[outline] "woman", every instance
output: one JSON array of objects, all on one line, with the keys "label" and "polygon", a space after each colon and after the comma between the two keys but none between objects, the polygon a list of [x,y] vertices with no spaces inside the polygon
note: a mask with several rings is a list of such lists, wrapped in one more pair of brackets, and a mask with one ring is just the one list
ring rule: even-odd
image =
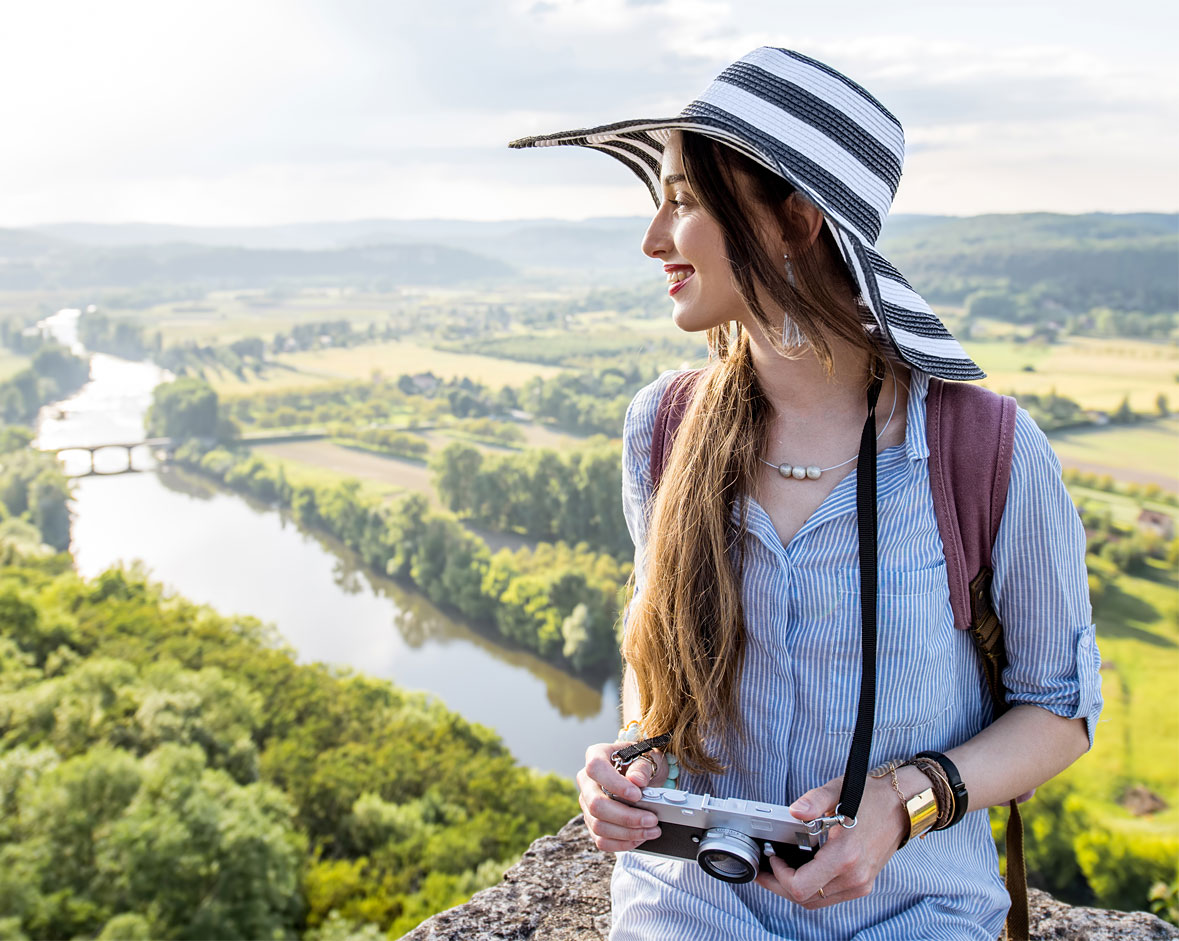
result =
[{"label": "woman", "polygon": [[[692,387],[691,400],[657,488],[651,474],[652,433],[660,401],[678,374],[666,373],[634,397],[624,429],[624,498],[636,555],[635,593],[626,613],[622,720],[642,736],[670,735],[670,743],[619,771],[611,763],[619,742],[592,745],[578,779],[585,820],[599,849],[619,853],[612,886],[614,939],[996,938],[1008,906],[985,808],[1020,796],[1061,771],[1088,748],[1101,704],[1084,560],[1084,535],[1047,442],[1026,413],[1019,411],[1006,506],[994,545],[993,599],[1006,630],[1008,711],[993,722],[970,637],[954,627],[942,541],[935,521],[925,443],[925,400],[930,378],[978,378],[983,375],[922,300],[873,246],[899,181],[904,146],[900,123],[863,88],[827,66],[788,50],[761,48],[731,66],[676,119],[631,122],[519,141],[513,147],[575,143],[619,158],[648,183],[659,208],[642,242],[644,252],[664,265],[677,326],[707,333],[712,357]],[[875,437],[879,640],[870,764],[854,828],[836,827],[812,860],[793,869],[776,856],[755,882],[734,885],[712,878],[692,862],[626,852],[661,834],[654,814],[625,804],[680,770],[676,788],[783,805],[803,821],[836,814],[860,688],[861,608],[857,478]],[[932,791],[941,796],[927,809],[941,828],[920,841],[910,797]],[[958,772],[972,811],[952,821],[946,768]],[[939,759],[902,763],[928,749]]]}]

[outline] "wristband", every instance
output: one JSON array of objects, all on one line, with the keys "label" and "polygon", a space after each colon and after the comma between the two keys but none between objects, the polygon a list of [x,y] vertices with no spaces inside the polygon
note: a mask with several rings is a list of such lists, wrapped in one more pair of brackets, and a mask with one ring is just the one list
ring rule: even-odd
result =
[{"label": "wristband", "polygon": [[964,816],[968,809],[968,792],[958,770],[952,761],[944,754],[933,751],[923,751],[914,756],[928,758],[940,765],[946,777],[954,796],[954,812],[948,823],[934,829],[945,829],[959,822]]}]

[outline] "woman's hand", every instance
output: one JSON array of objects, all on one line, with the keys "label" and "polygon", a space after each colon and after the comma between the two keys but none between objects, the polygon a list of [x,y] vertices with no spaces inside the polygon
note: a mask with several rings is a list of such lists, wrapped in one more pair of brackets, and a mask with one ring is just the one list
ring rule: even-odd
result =
[{"label": "woman's hand", "polygon": [[610,759],[612,753],[628,744],[624,742],[595,744],[586,750],[586,765],[576,776],[579,789],[579,801],[586,824],[597,847],[606,852],[632,850],[639,844],[660,835],[657,817],[649,811],[631,807],[608,796],[602,788],[626,800],[639,801],[642,787],[665,780],[667,769],[666,761],[658,750],[648,752],[656,766],[655,770],[649,761],[638,759],[627,768],[625,776],[614,769]]},{"label": "woman's hand", "polygon": [[[810,910],[868,895],[873,889],[875,879],[909,831],[908,813],[888,779],[868,777],[855,828],[835,827],[813,860],[794,870],[777,857],[771,857],[772,874],[762,873],[756,878],[757,884]],[[842,783],[841,776],[806,793],[790,806],[791,813],[798,819],[807,820],[834,813]],[[898,768],[899,783],[905,794],[911,796],[930,786],[927,778],[913,767]]]}]

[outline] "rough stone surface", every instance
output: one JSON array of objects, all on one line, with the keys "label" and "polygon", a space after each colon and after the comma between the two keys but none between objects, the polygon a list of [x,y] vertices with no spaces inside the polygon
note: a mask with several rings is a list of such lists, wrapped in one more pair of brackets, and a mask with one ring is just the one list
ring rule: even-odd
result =
[{"label": "rough stone surface", "polygon": [[577,816],[555,835],[543,837],[532,844],[519,862],[505,873],[502,883],[477,893],[465,904],[433,916],[404,937],[402,941],[592,941],[604,941],[608,934],[610,913],[609,884],[614,858],[595,849],[581,816]]},{"label": "rough stone surface", "polygon": [[1179,929],[1148,912],[1123,912],[1084,907],[1075,907],[1059,901],[1046,893],[1031,888],[1029,892],[1029,921],[1032,937],[1036,941],[1117,941],[1121,939],[1142,939],[1148,941],[1179,938]]},{"label": "rough stone surface", "polygon": [[[477,894],[467,903],[434,916],[403,937],[402,941],[606,941],[610,923],[609,883],[614,858],[595,849],[580,815],[555,834],[536,841],[499,884]],[[1122,912],[1070,906],[1037,889],[1029,892],[1032,941],[1103,941],[1179,939],[1179,930],[1147,912]]]}]

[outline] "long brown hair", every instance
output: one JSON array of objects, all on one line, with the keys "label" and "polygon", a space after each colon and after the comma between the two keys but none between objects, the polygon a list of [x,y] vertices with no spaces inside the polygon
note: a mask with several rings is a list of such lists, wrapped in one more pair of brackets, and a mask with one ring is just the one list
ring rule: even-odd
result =
[{"label": "long brown hair", "polygon": [[[671,732],[670,749],[689,771],[720,772],[726,765],[726,743],[744,734],[738,708],[738,689],[745,644],[740,568],[746,518],[733,519],[738,496],[751,490],[772,412],[755,376],[748,333],[733,322],[708,331],[710,362],[700,377],[664,469],[650,515],[645,563],[645,584],[629,609],[622,653],[637,680],[643,728],[650,734]],[[842,342],[873,355],[877,344],[864,328],[854,282],[825,223],[813,246],[793,201],[804,198],[789,182],[727,147],[701,135],[684,132],[682,146],[684,173],[697,201],[720,225],[734,282],[756,323],[787,357],[806,354],[781,343],[782,325],[766,314],[766,305],[786,312],[829,372],[833,369],[832,343]],[[765,247],[784,236],[795,280],[788,280],[782,254]],[[758,223],[768,218],[773,231]]]}]

